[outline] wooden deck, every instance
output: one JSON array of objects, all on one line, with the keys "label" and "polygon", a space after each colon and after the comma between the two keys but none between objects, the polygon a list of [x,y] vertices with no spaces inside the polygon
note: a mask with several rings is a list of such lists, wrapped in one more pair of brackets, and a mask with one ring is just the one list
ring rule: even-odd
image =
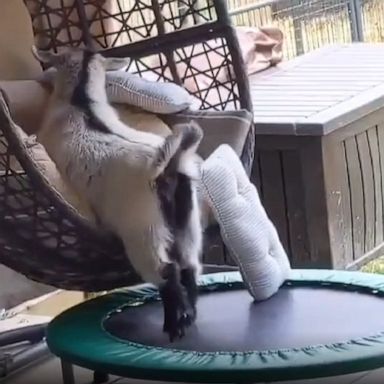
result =
[{"label": "wooden deck", "polygon": [[255,119],[258,134],[313,136],[323,136],[376,110],[384,104],[384,68],[382,64],[384,57],[384,44],[352,43],[354,44],[339,44],[327,46],[285,62],[272,69],[264,71],[250,77],[250,83]]},{"label": "wooden deck", "polygon": [[[0,378],[0,383],[6,384],[57,384],[61,383],[61,377],[60,364],[59,360],[53,358],[35,367],[28,369],[21,373],[2,381]],[[286,382],[286,384],[382,384],[384,381],[384,369],[369,372],[365,372],[357,374],[329,378],[290,382]],[[91,372],[81,368],[76,368],[76,384],[92,384],[92,374]],[[116,377],[110,377],[109,384],[167,384],[163,382],[153,382],[134,380],[124,379]],[[282,383],[274,383],[277,384],[284,384]]]}]

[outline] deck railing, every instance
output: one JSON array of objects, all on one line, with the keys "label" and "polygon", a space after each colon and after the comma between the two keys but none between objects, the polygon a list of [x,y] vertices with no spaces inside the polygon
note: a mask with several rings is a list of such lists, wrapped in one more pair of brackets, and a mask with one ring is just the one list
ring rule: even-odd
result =
[{"label": "deck railing", "polygon": [[239,26],[243,25],[250,26],[275,25],[281,28],[285,34],[284,53],[286,58],[290,58],[330,43],[346,43],[354,41],[379,42],[384,42],[384,0],[270,0],[266,1],[260,0],[228,0],[228,5],[233,19],[234,25]]}]

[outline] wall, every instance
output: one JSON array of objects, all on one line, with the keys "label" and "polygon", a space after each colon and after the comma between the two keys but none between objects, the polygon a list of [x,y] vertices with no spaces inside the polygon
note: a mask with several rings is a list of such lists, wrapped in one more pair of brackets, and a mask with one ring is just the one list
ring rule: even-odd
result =
[{"label": "wall", "polygon": [[33,38],[31,22],[27,11],[22,0],[0,0],[0,80],[27,79],[34,78],[40,71],[40,67],[38,63],[33,57],[31,51],[31,47],[33,43]]},{"label": "wall", "polygon": [[11,308],[25,301],[39,296],[53,289],[49,287],[32,282],[23,276],[1,265],[0,266],[0,309],[5,308]]},{"label": "wall", "polygon": [[[31,23],[29,17],[22,0],[0,0],[0,80],[4,80],[25,79],[32,78],[40,72],[40,66],[34,59],[31,53],[31,46],[33,43],[33,37]],[[50,288],[32,282],[20,275],[0,265],[0,308],[9,308],[31,298],[36,297],[50,290]]]}]

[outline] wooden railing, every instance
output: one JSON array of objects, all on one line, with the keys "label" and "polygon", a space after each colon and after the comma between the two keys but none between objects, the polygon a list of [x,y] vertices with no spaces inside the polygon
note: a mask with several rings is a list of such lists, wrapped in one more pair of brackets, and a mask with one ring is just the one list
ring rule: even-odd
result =
[{"label": "wooden railing", "polygon": [[283,30],[285,37],[285,57],[290,58],[330,43],[348,43],[352,41],[379,42],[384,42],[384,0],[378,0],[258,0],[228,0],[228,4],[234,25],[257,26],[274,24]]}]

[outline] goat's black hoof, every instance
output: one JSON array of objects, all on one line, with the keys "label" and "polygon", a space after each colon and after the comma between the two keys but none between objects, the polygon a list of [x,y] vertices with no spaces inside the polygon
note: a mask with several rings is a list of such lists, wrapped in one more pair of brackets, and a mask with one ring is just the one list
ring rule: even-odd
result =
[{"label": "goat's black hoof", "polygon": [[164,285],[160,289],[160,294],[163,302],[164,314],[164,320],[163,331],[168,334],[170,341],[172,342],[176,339],[182,338],[185,334],[186,329],[195,321],[196,316],[195,299],[191,300],[185,286],[180,283],[177,267],[173,264],[166,264],[164,267],[164,277],[166,280]]},{"label": "goat's black hoof", "polygon": [[187,328],[189,327],[195,322],[196,318],[196,312],[195,310],[183,314],[179,321],[183,324],[184,327]]},{"label": "goat's black hoof", "polygon": [[171,343],[177,339],[182,339],[185,335],[186,329],[192,325],[196,317],[188,313],[183,313],[179,318],[177,322],[172,324],[165,322],[163,327],[163,331],[168,334]]},{"label": "goat's black hoof", "polygon": [[169,339],[170,342],[174,342],[176,339],[180,339],[185,335],[185,331],[183,326],[177,325],[178,326],[168,327],[164,327],[165,331],[168,335]]}]

